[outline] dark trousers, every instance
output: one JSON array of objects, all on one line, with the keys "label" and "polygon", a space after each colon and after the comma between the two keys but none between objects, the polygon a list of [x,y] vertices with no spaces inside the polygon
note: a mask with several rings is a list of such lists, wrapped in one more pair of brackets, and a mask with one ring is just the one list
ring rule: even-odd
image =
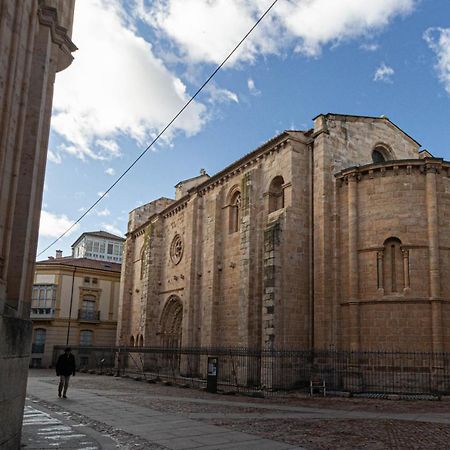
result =
[{"label": "dark trousers", "polygon": [[60,397],[62,392],[64,396],[65,395],[66,395],[69,385],[69,383],[70,375],[66,376],[64,375],[60,375],[60,380],[58,388],[58,393]]}]

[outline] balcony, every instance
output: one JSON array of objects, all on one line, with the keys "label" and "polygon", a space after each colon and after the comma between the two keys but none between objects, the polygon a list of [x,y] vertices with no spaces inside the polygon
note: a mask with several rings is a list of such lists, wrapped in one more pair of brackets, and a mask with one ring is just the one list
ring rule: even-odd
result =
[{"label": "balcony", "polygon": [[53,319],[55,316],[55,310],[54,308],[50,308],[32,307],[31,310],[30,314],[30,318],[36,320],[44,320]]},{"label": "balcony", "polygon": [[100,320],[100,311],[94,311],[82,309],[79,309],[78,314],[78,319],[79,321],[90,322],[99,322]]},{"label": "balcony", "polygon": [[43,343],[33,343],[32,346],[32,354],[39,354],[44,353],[45,348],[45,344]]}]

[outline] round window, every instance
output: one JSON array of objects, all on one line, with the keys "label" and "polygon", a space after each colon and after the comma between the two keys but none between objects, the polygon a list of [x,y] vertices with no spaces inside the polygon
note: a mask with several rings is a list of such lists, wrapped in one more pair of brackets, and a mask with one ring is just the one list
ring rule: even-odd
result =
[{"label": "round window", "polygon": [[173,239],[172,242],[170,249],[170,255],[171,259],[174,264],[178,264],[181,260],[183,255],[183,248],[184,250],[183,242],[181,236],[177,234]]}]

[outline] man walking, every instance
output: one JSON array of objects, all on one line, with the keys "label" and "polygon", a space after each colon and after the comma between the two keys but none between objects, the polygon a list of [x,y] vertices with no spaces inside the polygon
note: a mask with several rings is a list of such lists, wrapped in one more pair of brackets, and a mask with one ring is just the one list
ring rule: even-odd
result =
[{"label": "man walking", "polygon": [[58,389],[58,396],[60,397],[67,398],[66,394],[68,389],[70,376],[75,374],[75,357],[71,352],[71,348],[67,347],[62,355],[59,356],[56,365],[56,373],[60,378]]}]

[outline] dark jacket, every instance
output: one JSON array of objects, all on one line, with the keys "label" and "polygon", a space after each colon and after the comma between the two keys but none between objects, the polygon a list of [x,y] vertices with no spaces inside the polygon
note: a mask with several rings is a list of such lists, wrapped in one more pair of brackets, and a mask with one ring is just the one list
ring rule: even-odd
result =
[{"label": "dark jacket", "polygon": [[76,366],[75,365],[75,359],[74,355],[70,353],[68,354],[65,353],[61,355],[58,358],[56,366],[56,374],[59,376],[63,375],[64,376],[75,375]]}]

